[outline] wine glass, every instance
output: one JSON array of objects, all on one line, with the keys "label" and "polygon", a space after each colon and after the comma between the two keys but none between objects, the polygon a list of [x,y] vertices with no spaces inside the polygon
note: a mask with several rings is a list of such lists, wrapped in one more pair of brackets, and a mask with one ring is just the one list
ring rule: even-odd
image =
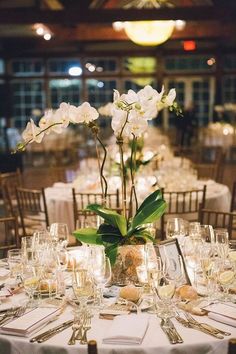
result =
[{"label": "wine glass", "polygon": [[36,305],[36,303],[34,299],[34,294],[37,288],[38,288],[40,277],[39,279],[39,275],[36,270],[34,266],[27,264],[23,269],[21,276],[23,281],[23,285],[26,292],[29,297],[29,300],[27,304],[28,307],[35,307]]},{"label": "wine glass", "polygon": [[201,225],[200,227],[201,237],[203,241],[203,242],[210,243],[214,243],[215,238],[214,233],[213,227],[210,225]]},{"label": "wine glass", "polygon": [[172,280],[175,280],[177,286],[183,285],[183,283],[186,283],[184,267],[183,260],[181,255],[177,255],[176,257],[165,257],[166,269],[166,277]]},{"label": "wine glass", "polygon": [[62,247],[66,247],[68,243],[69,239],[69,233],[67,224],[63,223],[52,223],[50,227],[50,234],[55,242],[56,242]]},{"label": "wine glass", "polygon": [[224,260],[228,257],[229,251],[229,237],[228,233],[226,229],[215,229],[214,231],[215,233],[216,247],[218,255],[218,256]]},{"label": "wine glass", "polygon": [[15,278],[16,280],[19,275],[20,275],[22,271],[23,261],[23,255],[21,250],[19,249],[12,249],[7,251],[7,259],[10,271],[11,277]]},{"label": "wine glass", "polygon": [[88,270],[84,269],[76,269],[73,273],[73,281],[72,283],[74,294],[76,298],[79,302],[79,308],[82,313],[84,309],[89,297],[93,295],[93,285]]},{"label": "wine glass", "polygon": [[22,237],[21,242],[21,248],[26,262],[29,263],[36,263],[38,259],[38,247],[37,249],[35,238],[32,236],[25,236],[27,237]]},{"label": "wine glass", "polygon": [[160,280],[162,281],[157,282],[155,287],[156,293],[161,302],[162,306],[159,306],[159,308],[157,314],[162,318],[166,319],[170,318],[174,316],[174,312],[172,309],[172,299],[175,293],[175,291],[176,285],[174,280],[164,277]]},{"label": "wine glass", "polygon": [[99,305],[102,306],[103,304],[103,294],[106,283],[107,285],[111,279],[112,272],[111,271],[111,266],[109,258],[105,256],[101,259],[101,263],[100,264],[94,263],[94,265],[92,269],[92,274],[95,285],[97,285],[100,294],[100,298]]},{"label": "wine glass", "polygon": [[166,229],[166,237],[168,238],[177,237],[181,235],[182,234],[183,220],[184,219],[178,218],[170,218],[167,220]]},{"label": "wine glass", "polygon": [[232,301],[232,297],[230,296],[229,291],[230,287],[231,287],[235,280],[235,263],[229,260],[226,260],[221,262],[219,271],[218,280],[219,283],[223,290],[223,295],[221,299],[221,300],[226,302],[231,301]]},{"label": "wine glass", "polygon": [[188,232],[190,237],[192,238],[196,238],[201,237],[201,227],[200,222],[190,222],[189,225],[189,232]]}]

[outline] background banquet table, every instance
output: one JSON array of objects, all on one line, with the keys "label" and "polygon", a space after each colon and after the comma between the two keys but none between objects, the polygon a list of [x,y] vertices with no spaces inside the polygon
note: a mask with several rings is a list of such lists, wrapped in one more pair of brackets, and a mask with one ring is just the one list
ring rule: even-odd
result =
[{"label": "background banquet table", "polygon": [[[72,188],[76,186],[71,183],[66,184],[64,183],[55,183],[53,187],[46,188],[46,198],[48,207],[49,219],[50,223],[57,222],[67,223],[71,233],[74,229],[73,206],[72,192]],[[207,187],[206,199],[206,203],[205,208],[212,209],[222,211],[229,211],[230,205],[231,196],[229,188],[225,185],[217,183],[212,180],[205,181],[201,180],[195,182],[195,188],[202,189],[205,183]],[[81,183],[77,186],[77,190],[81,192],[87,192],[94,193],[100,191],[89,186],[85,184]],[[149,194],[150,190],[144,190],[144,193],[139,193],[143,198]],[[114,191],[116,189],[115,184],[113,186]],[[110,188],[112,186],[109,184]]]}]

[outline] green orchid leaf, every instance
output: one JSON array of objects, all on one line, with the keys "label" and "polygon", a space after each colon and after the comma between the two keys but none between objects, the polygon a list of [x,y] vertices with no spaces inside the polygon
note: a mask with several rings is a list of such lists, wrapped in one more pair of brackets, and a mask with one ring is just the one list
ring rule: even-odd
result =
[{"label": "green orchid leaf", "polygon": [[123,239],[123,237],[120,232],[119,229],[116,228],[111,225],[103,223],[104,224],[101,224],[98,230],[98,233],[101,235],[104,246],[106,246],[106,243],[113,244],[119,242]]},{"label": "green orchid leaf", "polygon": [[126,220],[124,216],[119,214],[115,211],[111,209],[107,208],[104,207],[98,204],[89,204],[86,209],[94,212],[98,215],[102,217],[107,223],[113,226],[118,229],[119,229],[121,235],[124,236],[126,235],[127,231],[127,225]]},{"label": "green orchid leaf", "polygon": [[90,244],[94,244],[101,245],[103,244],[101,235],[97,233],[97,229],[93,228],[82,228],[84,229],[79,229],[74,231],[73,234],[77,239],[84,243]]},{"label": "green orchid leaf", "polygon": [[131,227],[133,229],[141,225],[151,223],[155,221],[160,218],[163,214],[166,208],[166,202],[162,199],[158,199],[160,200],[154,200],[154,201],[147,204],[141,208],[139,208],[139,210],[132,220]]},{"label": "green orchid leaf", "polygon": [[139,207],[139,209],[138,209],[136,214],[137,214],[147,205],[155,201],[159,200],[163,200],[162,195],[162,193],[160,189],[159,189],[155,191],[147,197]]},{"label": "green orchid leaf", "polygon": [[107,256],[110,260],[111,266],[113,266],[115,264],[118,251],[118,248],[119,244],[117,243],[118,244],[114,244],[105,248],[105,252]]}]

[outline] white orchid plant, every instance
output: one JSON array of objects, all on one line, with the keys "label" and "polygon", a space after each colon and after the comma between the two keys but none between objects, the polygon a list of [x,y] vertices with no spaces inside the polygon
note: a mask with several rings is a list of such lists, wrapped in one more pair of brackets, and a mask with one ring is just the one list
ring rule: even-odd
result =
[{"label": "white orchid plant", "polygon": [[[87,102],[77,107],[68,103],[61,103],[57,110],[47,110],[37,126],[32,119],[28,123],[22,135],[23,141],[18,144],[17,151],[22,151],[32,142],[40,143],[45,135],[51,132],[60,133],[70,124],[85,124],[92,132],[95,140],[103,203],[102,205],[94,204],[87,205],[87,210],[96,214],[103,218],[104,222],[98,229],[89,228],[76,230],[74,233],[77,238],[86,243],[93,244],[101,244],[105,246],[105,250],[113,265],[116,258],[118,246],[128,244],[141,244],[145,243],[149,240],[153,240],[147,229],[147,224],[154,222],[165,212],[166,204],[162,197],[161,191],[157,190],[147,197],[139,207],[135,188],[136,154],[137,139],[148,129],[148,121],[154,119],[163,108],[167,108],[179,115],[183,113],[175,101],[176,95],[175,89],[171,89],[167,95],[163,89],[159,92],[148,85],[136,93],[130,89],[127,94],[121,94],[115,89],[113,104],[109,106],[112,116],[111,126],[114,132],[119,149],[120,157],[120,167],[122,186],[122,210],[121,214],[106,207],[106,198],[108,186],[104,172],[104,168],[108,151],[99,136],[99,128],[96,121],[99,116],[98,111]],[[132,139],[130,155],[131,166],[130,171],[131,186],[129,193],[127,190],[126,176],[123,147],[125,138]],[[102,145],[103,153],[102,155],[98,148],[98,144]],[[135,204],[135,214],[133,215],[133,204]]]}]

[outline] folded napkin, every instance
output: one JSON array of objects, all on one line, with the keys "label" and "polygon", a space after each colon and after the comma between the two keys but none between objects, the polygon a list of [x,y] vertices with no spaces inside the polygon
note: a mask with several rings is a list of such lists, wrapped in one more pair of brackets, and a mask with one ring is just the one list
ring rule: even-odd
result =
[{"label": "folded napkin", "polygon": [[106,335],[103,339],[103,343],[108,344],[117,344],[130,345],[141,344],[142,342],[148,327],[149,319],[147,315],[124,315],[122,316],[118,316],[113,320],[109,329]]},{"label": "folded napkin", "polygon": [[218,314],[211,312],[209,312],[208,315],[209,318],[215,320],[215,321],[223,323],[231,326],[236,327],[236,320],[226,316]]},{"label": "folded napkin", "polygon": [[220,303],[215,303],[205,307],[204,308],[207,312],[208,310],[208,317],[216,321],[218,321],[227,324],[231,326],[236,327],[236,308],[234,304]]},{"label": "folded napkin", "polygon": [[30,310],[22,316],[18,318],[14,319],[1,327],[0,329],[0,333],[5,334],[7,334],[19,336],[26,336],[26,337],[30,335],[37,329],[41,327],[41,326],[49,321],[60,312],[60,308],[39,308]]}]

